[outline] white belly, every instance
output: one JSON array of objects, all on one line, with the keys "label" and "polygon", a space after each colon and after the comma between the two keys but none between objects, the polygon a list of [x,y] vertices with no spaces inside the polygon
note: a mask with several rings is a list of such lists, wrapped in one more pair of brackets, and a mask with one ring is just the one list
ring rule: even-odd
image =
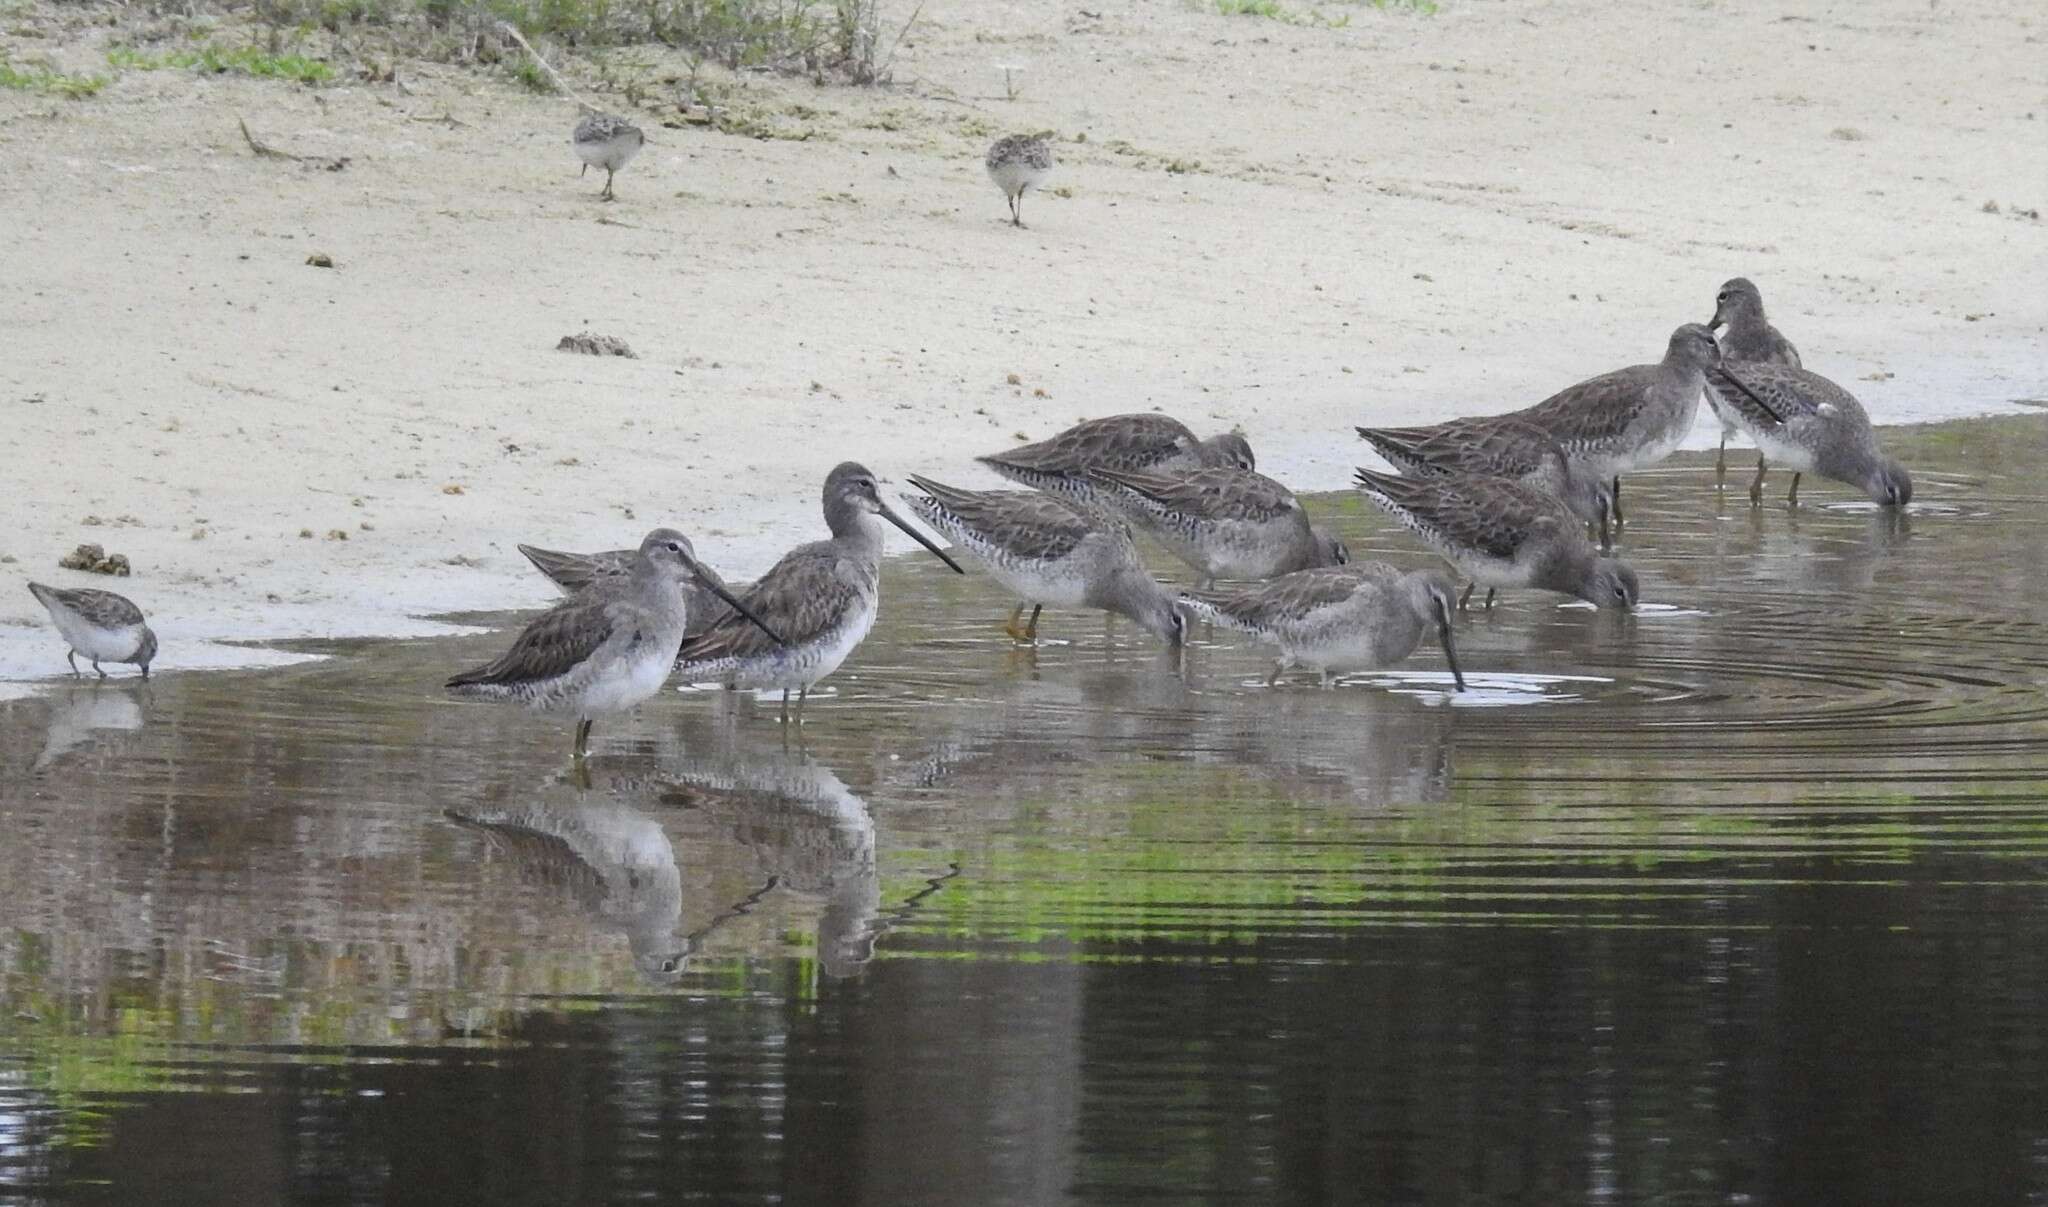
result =
[{"label": "white belly", "polygon": [[74,651],[94,661],[122,661],[133,655],[139,647],[142,639],[142,626],[138,624],[112,629],[96,628],[71,613],[53,612],[52,619],[61,634]]},{"label": "white belly", "polygon": [[580,691],[564,701],[564,711],[572,711],[581,717],[596,717],[629,710],[660,692],[674,663],[658,642],[646,642],[632,657],[613,663],[609,672],[592,678]]},{"label": "white belly", "polygon": [[879,608],[872,604],[850,612],[841,624],[814,640],[754,661],[734,672],[729,681],[733,687],[745,689],[805,689],[833,673],[872,630]]},{"label": "white belly", "polygon": [[1017,196],[1027,189],[1037,187],[1049,173],[1049,169],[1034,168],[1020,161],[1010,161],[989,170],[991,177],[1000,189],[1008,196]]}]

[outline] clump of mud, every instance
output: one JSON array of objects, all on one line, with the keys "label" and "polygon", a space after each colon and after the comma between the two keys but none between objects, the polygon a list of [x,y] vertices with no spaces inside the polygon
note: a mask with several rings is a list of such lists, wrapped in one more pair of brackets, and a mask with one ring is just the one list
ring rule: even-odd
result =
[{"label": "clump of mud", "polygon": [[108,555],[99,544],[81,544],[70,554],[61,559],[59,565],[64,568],[121,577],[131,576],[131,566],[126,556],[118,553]]},{"label": "clump of mud", "polygon": [[623,340],[615,337],[584,332],[580,334],[563,336],[557,346],[557,350],[599,356],[614,356],[637,359],[637,356]]}]

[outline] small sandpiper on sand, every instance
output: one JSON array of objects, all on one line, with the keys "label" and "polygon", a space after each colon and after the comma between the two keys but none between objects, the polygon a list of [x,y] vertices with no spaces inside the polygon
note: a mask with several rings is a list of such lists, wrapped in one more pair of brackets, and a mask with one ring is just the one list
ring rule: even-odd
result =
[{"label": "small sandpiper on sand", "polygon": [[1858,487],[1876,504],[1901,508],[1913,498],[1913,480],[1902,465],[1881,451],[1865,409],[1849,392],[1824,377],[1800,368],[1757,362],[1727,361],[1709,374],[1710,385],[1759,447],[1759,463],[1749,493],[1753,506],[1760,506],[1767,457],[1794,472],[1787,503],[1796,507],[1800,474],[1809,472]]},{"label": "small sandpiper on sand", "polygon": [[[638,552],[634,550],[612,550],[586,554],[558,551],[519,543],[517,548],[537,569],[570,596],[599,579],[629,577]],[[695,566],[695,571],[680,570],[689,613],[684,639],[699,635],[732,613],[724,598],[745,594],[752,584],[728,582],[698,558],[690,541],[681,539],[683,550]]]},{"label": "small sandpiper on sand", "polygon": [[1021,228],[1021,198],[1026,191],[1040,185],[1050,174],[1055,164],[1049,140],[1045,135],[1019,135],[1004,136],[993,143],[986,154],[985,165],[990,178],[1005,195],[1012,213],[1013,225]]},{"label": "small sandpiper on sand", "polygon": [[1252,471],[1233,468],[1207,468],[1179,474],[1133,473],[1099,469],[1093,474],[1102,489],[1100,501],[1128,516],[1171,552],[1203,575],[1200,586],[1207,587],[1217,579],[1261,579],[1305,568],[1342,565],[1350,559],[1346,547],[1327,530],[1311,524],[1301,503],[1283,484]]},{"label": "small sandpiper on sand", "polygon": [[63,589],[30,581],[28,588],[47,610],[55,626],[68,643],[67,660],[74,675],[80,674],[74,660],[77,654],[85,655],[101,678],[108,677],[99,663],[104,662],[139,664],[142,679],[149,677],[149,667],[158,650],[157,638],[134,603],[121,595],[97,589]]},{"label": "small sandpiper on sand", "polygon": [[1158,413],[1132,413],[1083,421],[1044,440],[976,458],[1005,478],[1086,504],[1096,504],[1099,485],[1088,475],[1099,469],[1136,472],[1171,473],[1226,466],[1249,471],[1256,467],[1252,451],[1244,437],[1232,431],[1200,440],[1184,423]]},{"label": "small sandpiper on sand", "polygon": [[[1640,591],[1634,570],[1617,559],[1597,555],[1580,522],[1554,495],[1504,478],[1470,476],[1427,479],[1404,478],[1361,469],[1355,471],[1358,488],[1415,533],[1475,585],[1486,585],[1488,608],[1497,588],[1537,587],[1572,595],[1602,608],[1632,609]],[[1460,599],[1461,609],[1470,600],[1471,586]]]},{"label": "small sandpiper on sand", "polygon": [[[1173,598],[1144,568],[1128,528],[1112,519],[1085,514],[1053,497],[1033,492],[964,490],[913,474],[908,477],[925,495],[901,497],[919,517],[985,564],[995,579],[1021,599],[1004,628],[1018,642],[1035,642],[1039,615],[1045,605],[1099,608],[1125,616],[1174,647],[1185,641],[1185,618],[1175,609]],[[1028,625],[1019,625],[1026,602],[1033,607]]]},{"label": "small sandpiper on sand", "polygon": [[884,545],[881,519],[894,524],[960,574],[961,566],[882,502],[874,474],[859,464],[846,461],[833,469],[824,483],[823,508],[831,539],[801,545],[789,552],[755,583],[740,601],[786,639],[786,644],[773,644],[733,617],[683,646],[675,667],[683,682],[752,689],[782,689],[783,719],[788,720],[790,691],[796,691],[799,717],[809,687],[833,672],[870,632],[879,610],[879,568]]},{"label": "small sandpiper on sand", "polygon": [[1366,562],[1296,571],[1236,591],[1183,593],[1181,603],[1189,612],[1280,646],[1280,658],[1267,682],[1270,687],[1292,666],[1302,665],[1318,671],[1322,686],[1328,687],[1331,672],[1377,668],[1400,661],[1414,652],[1428,628],[1434,627],[1458,691],[1465,685],[1456,657],[1451,624],[1455,586],[1443,573],[1427,570],[1402,571],[1382,562]]},{"label": "small sandpiper on sand", "polygon": [[[658,693],[668,677],[687,625],[687,599],[677,579],[679,570],[695,571],[682,534],[665,528],[653,530],[641,543],[631,575],[601,578],[526,625],[505,654],[487,665],[453,676],[445,686],[458,698],[520,702],[537,711],[570,713],[578,718],[573,753],[579,761],[585,756],[593,718],[629,710]],[[724,601],[756,626],[762,622],[729,597]],[[771,640],[781,639],[763,626]]]},{"label": "small sandpiper on sand", "polygon": [[613,178],[642,148],[645,138],[641,130],[622,118],[608,114],[591,113],[578,120],[572,135],[572,143],[584,166],[579,176],[590,167],[599,167],[607,172],[606,186],[598,198],[608,201],[615,200]]}]

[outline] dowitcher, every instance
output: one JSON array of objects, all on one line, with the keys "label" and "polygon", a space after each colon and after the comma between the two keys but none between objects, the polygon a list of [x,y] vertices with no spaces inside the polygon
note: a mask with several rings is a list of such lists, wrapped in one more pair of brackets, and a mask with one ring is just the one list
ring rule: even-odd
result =
[{"label": "dowitcher", "polygon": [[1233,431],[1202,440],[1181,422],[1157,413],[1131,413],[1084,421],[1044,440],[976,459],[1012,481],[1089,504],[1096,502],[1097,486],[1087,475],[1098,469],[1161,473],[1188,471],[1209,467],[1233,467],[1249,471],[1256,467],[1248,441]]},{"label": "dowitcher", "polygon": [[[567,594],[574,594],[601,578],[622,578],[630,575],[637,554],[636,550],[613,550],[587,554],[550,550],[520,543],[517,548],[530,562]],[[724,598],[744,594],[750,585],[729,583],[698,558],[690,541],[681,539],[682,548],[696,569],[679,571],[689,611],[684,639],[700,634],[732,613]]]},{"label": "dowitcher", "polygon": [[1009,205],[1014,225],[1021,228],[1021,199],[1026,190],[1040,186],[1050,174],[1055,165],[1050,143],[1045,135],[1008,135],[995,141],[986,152],[985,166],[990,178],[1004,194]]},{"label": "dowitcher", "polygon": [[1131,517],[1176,556],[1203,574],[1203,587],[1217,579],[1261,579],[1301,569],[1345,564],[1349,552],[1330,532],[1311,524],[1300,502],[1283,484],[1252,471],[1233,468],[1207,468],[1179,474],[1137,473],[1098,469],[1093,475],[1101,487],[1100,501]]},{"label": "dowitcher", "polygon": [[1455,586],[1440,572],[1428,570],[1401,571],[1382,562],[1366,562],[1296,571],[1234,591],[1183,593],[1182,605],[1195,614],[1277,645],[1281,654],[1267,685],[1274,684],[1289,668],[1301,664],[1317,671],[1322,685],[1328,686],[1331,672],[1377,668],[1403,660],[1415,651],[1428,627],[1434,627],[1458,691],[1465,687],[1456,657],[1451,624]]},{"label": "dowitcher", "polygon": [[[1572,595],[1602,608],[1632,608],[1638,597],[1637,574],[1623,562],[1597,554],[1576,517],[1553,495],[1505,478],[1472,476],[1424,479],[1406,478],[1359,469],[1355,477],[1359,488],[1448,561],[1473,584],[1488,587],[1487,606],[1491,606],[1496,589],[1537,587]],[[1464,607],[1473,591],[1469,586],[1459,604]]]},{"label": "dowitcher", "polygon": [[[1758,286],[1746,278],[1737,277],[1725,282],[1717,293],[1716,308],[1708,328],[1726,328],[1719,338],[1724,363],[1733,360],[1803,367],[1797,349],[1766,319]],[[1748,430],[1739,411],[1713,390],[1706,397],[1723,427],[1716,463],[1717,483],[1726,477],[1725,449],[1729,435]]]},{"label": "dowitcher", "polygon": [[99,664],[104,662],[139,664],[142,679],[149,677],[149,667],[158,650],[158,641],[136,604],[119,594],[97,589],[65,589],[29,582],[28,588],[47,610],[56,628],[68,644],[66,659],[74,675],[79,674],[74,657],[83,653],[101,678],[108,677]]},{"label": "dowitcher", "polygon": [[599,199],[614,201],[613,178],[641,149],[645,140],[643,132],[625,119],[608,114],[592,113],[584,116],[574,127],[572,143],[584,166],[579,176],[593,166],[607,171],[607,181]]},{"label": "dowitcher", "polygon": [[1536,424],[1554,437],[1581,471],[1596,478],[1612,480],[1612,518],[1622,521],[1619,476],[1661,461],[1677,448],[1692,429],[1705,384],[1705,370],[1720,362],[1720,348],[1705,325],[1685,324],[1673,331],[1661,362],[1627,367],[1580,382],[1535,405],[1507,416]]},{"label": "dowitcher", "polygon": [[[1021,599],[1004,629],[1018,642],[1035,641],[1040,613],[1045,605],[1099,608],[1125,616],[1173,646],[1185,641],[1185,621],[1170,596],[1144,568],[1128,528],[1113,519],[1084,514],[1053,497],[1033,492],[964,490],[913,474],[909,477],[925,496],[901,496],[920,518],[985,564],[998,582]],[[1029,624],[1019,625],[1025,603],[1032,607]]]},{"label": "dowitcher", "polygon": [[[687,600],[677,579],[678,569],[694,572],[695,564],[680,533],[662,527],[649,533],[639,546],[631,575],[600,578],[526,625],[507,652],[491,663],[454,676],[445,685],[458,698],[520,702],[537,711],[570,713],[578,718],[573,753],[580,761],[585,755],[594,718],[628,710],[656,694],[667,679],[687,624]],[[725,602],[774,640],[781,639],[740,603],[728,597]]]},{"label": "dowitcher", "polygon": [[774,565],[744,596],[742,602],[786,639],[787,645],[773,644],[730,617],[683,647],[676,668],[684,682],[721,684],[730,688],[782,689],[784,720],[788,717],[790,691],[797,691],[799,716],[810,686],[832,673],[871,630],[880,607],[879,571],[884,542],[880,520],[887,519],[960,574],[961,566],[882,502],[875,476],[861,465],[847,461],[834,468],[824,483],[823,508],[831,539],[799,545]]},{"label": "dowitcher", "polygon": [[1727,360],[1710,374],[1710,383],[1759,446],[1759,463],[1749,493],[1752,504],[1760,506],[1767,459],[1794,471],[1787,503],[1796,506],[1800,475],[1809,472],[1860,488],[1877,504],[1898,507],[1910,502],[1914,483],[1904,467],[1881,451],[1864,407],[1842,387],[1811,371],[1785,365]]},{"label": "dowitcher", "polygon": [[1467,475],[1506,477],[1557,495],[1581,520],[1599,527],[1604,545],[1611,505],[1611,487],[1607,479],[1579,469],[1549,432],[1529,422],[1511,417],[1457,419],[1425,427],[1355,429],[1384,458],[1406,477],[1435,477]]}]

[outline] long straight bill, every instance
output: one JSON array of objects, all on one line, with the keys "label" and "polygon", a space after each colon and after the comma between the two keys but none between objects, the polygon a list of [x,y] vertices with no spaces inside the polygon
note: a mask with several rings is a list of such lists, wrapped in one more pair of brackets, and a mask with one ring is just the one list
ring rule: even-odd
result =
[{"label": "long straight bill", "polygon": [[957,573],[964,575],[965,570],[945,552],[885,504],[882,504],[880,514],[941,560]]}]

